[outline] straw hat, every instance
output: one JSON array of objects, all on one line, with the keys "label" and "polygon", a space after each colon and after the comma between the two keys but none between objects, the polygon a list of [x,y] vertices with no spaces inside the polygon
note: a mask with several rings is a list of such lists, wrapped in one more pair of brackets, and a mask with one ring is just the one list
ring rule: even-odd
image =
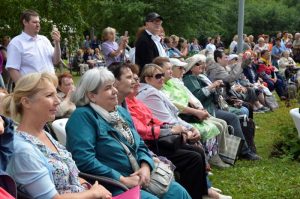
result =
[{"label": "straw hat", "polygon": [[204,62],[205,64],[206,60],[206,56],[202,54],[196,54],[192,56],[185,60],[188,64],[186,68],[186,72],[189,72],[187,71],[191,70],[192,66],[193,68],[195,64],[199,62]]},{"label": "straw hat", "polygon": [[170,63],[174,66],[172,67],[184,67],[184,69],[187,69],[187,65],[189,65],[187,63],[180,60],[176,58],[169,58]]}]

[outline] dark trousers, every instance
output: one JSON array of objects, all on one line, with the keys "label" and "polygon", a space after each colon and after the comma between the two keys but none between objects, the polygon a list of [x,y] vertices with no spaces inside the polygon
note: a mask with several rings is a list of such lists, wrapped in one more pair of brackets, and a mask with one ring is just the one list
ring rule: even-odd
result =
[{"label": "dark trousers", "polygon": [[177,181],[186,189],[193,199],[201,199],[203,195],[207,195],[208,188],[207,183],[206,174],[206,170],[205,155],[203,150],[197,147],[189,145],[184,145],[179,149],[175,151],[170,151],[159,147],[159,152],[157,152],[156,147],[150,147],[151,150],[158,155],[167,157],[176,167],[175,171],[180,172],[180,179]]},{"label": "dark trousers", "polygon": [[228,125],[231,125],[234,129],[234,135],[241,138],[242,140],[242,146],[240,154],[244,155],[250,152],[250,150],[246,142],[245,143],[245,138],[242,130],[240,124],[239,118],[233,113],[232,113],[218,109],[215,112],[216,117],[220,119],[222,119],[226,121]]},{"label": "dark trousers", "polygon": [[267,84],[269,89],[271,92],[275,89],[277,94],[278,94],[279,97],[284,96],[285,96],[285,86],[286,88],[285,83],[283,77],[281,75],[277,74],[277,81],[275,83],[270,79],[264,79],[264,80]]}]

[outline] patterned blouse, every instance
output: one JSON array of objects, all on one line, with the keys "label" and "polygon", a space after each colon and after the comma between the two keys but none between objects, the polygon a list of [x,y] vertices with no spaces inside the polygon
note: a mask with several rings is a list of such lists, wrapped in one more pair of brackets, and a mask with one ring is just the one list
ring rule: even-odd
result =
[{"label": "patterned blouse", "polygon": [[80,184],[78,177],[79,171],[75,163],[72,159],[71,155],[65,148],[65,147],[60,144],[55,140],[46,132],[45,132],[47,136],[52,143],[57,149],[58,153],[51,150],[37,138],[25,132],[20,131],[16,131],[20,136],[24,138],[24,140],[30,143],[39,149],[48,161],[49,166],[47,166],[51,168],[53,182],[59,194],[69,193],[82,192],[86,189]]}]

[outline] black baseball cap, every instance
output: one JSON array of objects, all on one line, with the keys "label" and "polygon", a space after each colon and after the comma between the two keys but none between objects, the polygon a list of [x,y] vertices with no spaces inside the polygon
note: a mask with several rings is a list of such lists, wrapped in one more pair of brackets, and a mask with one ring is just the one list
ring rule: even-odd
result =
[{"label": "black baseball cap", "polygon": [[163,21],[163,19],[158,13],[152,12],[148,14],[145,18],[145,22],[153,21],[154,20],[158,18]]}]

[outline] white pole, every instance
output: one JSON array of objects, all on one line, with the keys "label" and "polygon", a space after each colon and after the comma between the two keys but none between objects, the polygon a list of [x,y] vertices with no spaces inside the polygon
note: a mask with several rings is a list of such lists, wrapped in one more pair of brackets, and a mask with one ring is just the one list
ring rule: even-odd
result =
[{"label": "white pole", "polygon": [[239,4],[238,17],[238,45],[237,52],[240,53],[243,51],[243,36],[244,20],[244,8],[245,0],[239,0]]}]

